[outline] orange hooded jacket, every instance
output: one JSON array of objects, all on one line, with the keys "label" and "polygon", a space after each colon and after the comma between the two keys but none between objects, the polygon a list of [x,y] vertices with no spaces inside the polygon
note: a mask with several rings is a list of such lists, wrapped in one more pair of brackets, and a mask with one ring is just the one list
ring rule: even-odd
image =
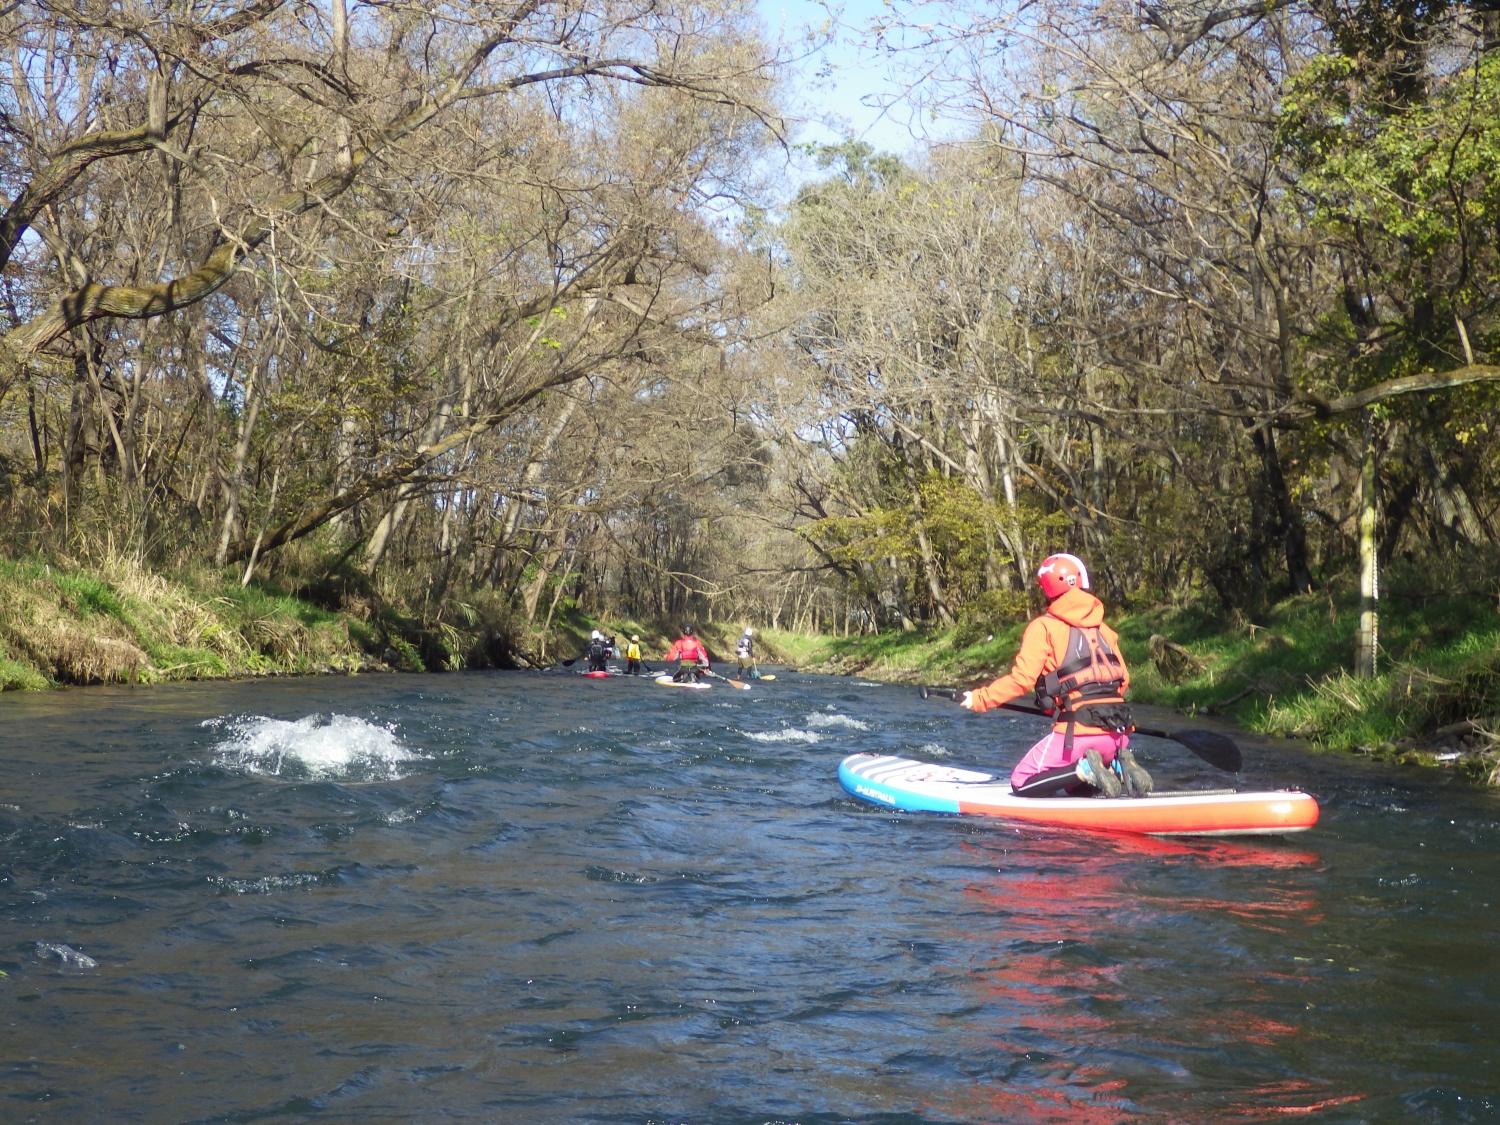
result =
[{"label": "orange hooded jacket", "polygon": [[[1101,602],[1087,591],[1075,588],[1067,591],[1052,602],[1045,613],[1031,621],[1024,632],[1021,646],[1010,672],[987,685],[973,690],[971,694],[972,711],[986,711],[1034,692],[1038,680],[1047,673],[1057,669],[1067,649],[1071,625],[1086,628],[1097,627],[1119,659],[1123,670],[1122,695],[1129,688],[1129,673],[1125,666],[1115,631],[1103,623],[1104,608]],[[1077,723],[1074,730],[1079,734],[1106,733],[1102,728]],[[1053,728],[1057,732],[1065,732],[1067,723],[1058,721]]]}]

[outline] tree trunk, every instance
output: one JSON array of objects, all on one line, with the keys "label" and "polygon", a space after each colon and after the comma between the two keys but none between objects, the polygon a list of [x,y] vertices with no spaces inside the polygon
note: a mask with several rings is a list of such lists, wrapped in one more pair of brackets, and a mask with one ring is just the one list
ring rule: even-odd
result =
[{"label": "tree trunk", "polygon": [[1378,643],[1378,620],[1377,483],[1376,440],[1373,425],[1367,423],[1364,455],[1362,460],[1359,490],[1359,517],[1360,615],[1356,641],[1355,674],[1360,678],[1373,678],[1376,674]]},{"label": "tree trunk", "polygon": [[229,550],[237,523],[245,475],[245,467],[260,405],[258,386],[269,370],[270,349],[262,342],[262,353],[252,364],[246,379],[245,393],[230,473],[225,484],[225,506],[214,563],[221,567],[227,564]]},{"label": "tree trunk", "polygon": [[1272,509],[1267,515],[1277,537],[1282,540],[1288,577],[1295,592],[1306,592],[1314,586],[1309,562],[1305,528],[1286,482],[1274,433],[1269,428],[1252,424],[1252,441],[1260,458],[1262,482]]},{"label": "tree trunk", "polygon": [[1422,454],[1430,484],[1436,518],[1455,540],[1473,545],[1483,544],[1490,538],[1464,487],[1429,445],[1423,448]]},{"label": "tree trunk", "polygon": [[502,589],[508,591],[517,577],[515,569],[505,563],[504,558],[509,552],[519,528],[521,517],[529,502],[526,497],[542,480],[546,465],[578,404],[578,398],[562,394],[562,405],[539,445],[531,455],[519,479],[515,497],[511,497],[500,535],[497,539],[493,572]]},{"label": "tree trunk", "polygon": [[944,626],[951,627],[955,622],[947,603],[936,558],[926,531],[919,485],[914,468],[906,457],[904,447],[900,453],[911,496],[914,529],[918,545],[920,561],[926,586],[933,601],[935,611]]}]

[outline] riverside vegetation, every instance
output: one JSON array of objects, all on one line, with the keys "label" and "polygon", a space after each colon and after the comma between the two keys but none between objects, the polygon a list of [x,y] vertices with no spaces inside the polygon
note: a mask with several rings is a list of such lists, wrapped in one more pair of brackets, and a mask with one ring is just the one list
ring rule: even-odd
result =
[{"label": "riverside vegetation", "polygon": [[[1471,582],[1482,566],[1458,567],[1452,592],[1432,595],[1429,570],[1395,569],[1382,622],[1385,664],[1375,677],[1357,678],[1347,672],[1349,640],[1359,609],[1356,591],[1332,582],[1319,592],[1292,596],[1265,607],[1259,622],[1206,601],[1142,608],[1112,615],[1133,670],[1133,698],[1192,714],[1221,714],[1256,732],[1306,739],[1319,747],[1425,764],[1452,763],[1463,776],[1500,785],[1500,568],[1486,582]],[[71,571],[45,563],[0,561],[0,597],[8,611],[0,626],[0,690],[36,690],[67,684],[163,681],[263,675],[453,670],[517,664],[516,640],[474,612],[467,629],[431,625],[366,593],[362,615],[349,608],[362,600],[340,591],[337,611],[261,585],[224,581],[208,569],[188,580],[152,574],[134,560],[119,560],[98,572]],[[1006,670],[1025,626],[1016,602],[1008,619],[975,613],[950,628],[841,636],[762,628],[757,641],[762,660],[814,671],[925,685],[972,685]],[[570,608],[555,619],[548,643],[557,660],[578,655],[591,628],[641,636],[648,664],[671,642],[672,626],[635,620],[595,620]],[[716,655],[731,654],[739,624],[708,622],[699,629]]]},{"label": "riverside vegetation", "polygon": [[[337,585],[326,579],[290,594],[259,581],[245,585],[210,568],[168,577],[125,557],[91,568],[34,559],[0,561],[0,691],[40,690],[73,685],[162,682],[276,675],[356,674],[362,672],[431,672],[490,667],[546,666],[578,657],[592,628],[604,628],[621,637],[640,634],[647,665],[670,646],[672,629],[631,619],[596,621],[568,606],[554,616],[545,638],[519,636],[503,605],[462,606],[461,627],[421,616],[421,606],[386,602],[356,572]],[[706,623],[700,630],[716,655],[732,654],[739,625]]]},{"label": "riverside vegetation", "polygon": [[[419,671],[428,666],[409,638],[412,624],[391,611],[364,620],[255,585],[244,587],[207,571],[196,578],[169,578],[146,569],[134,560],[115,560],[95,570],[68,569],[35,559],[0,562],[0,601],[6,609],[0,624],[0,690],[41,689],[67,684],[162,681],[273,674],[349,673],[391,666]],[[455,667],[473,658],[461,651],[450,651],[443,666]]]},{"label": "riverside vegetation", "polygon": [[[1493,567],[1500,531],[1500,13],[1481,6],[1396,0],[1120,5],[1107,0],[893,3],[869,24],[825,27],[911,83],[891,96],[945,134],[897,156],[856,141],[800,146],[792,70],[806,45],[773,40],[749,0],[522,0],[423,6],[202,0],[22,0],[0,7],[0,535],[5,679],[18,684],[339,669],[546,664],[571,653],[582,622],[753,623],[794,650],[825,634],[911,674],[919,656],[998,664],[1007,630],[1028,614],[1037,560],[1062,547],[1086,557],[1130,639],[1143,695],[1382,754],[1439,731],[1476,751],[1494,728]],[[807,158],[789,187],[787,155]]]}]

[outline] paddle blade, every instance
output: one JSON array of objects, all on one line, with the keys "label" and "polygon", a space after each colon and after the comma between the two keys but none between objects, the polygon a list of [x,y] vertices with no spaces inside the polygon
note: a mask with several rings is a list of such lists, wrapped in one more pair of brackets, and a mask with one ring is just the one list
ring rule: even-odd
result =
[{"label": "paddle blade", "polygon": [[1207,763],[1227,772],[1239,772],[1243,765],[1243,757],[1240,747],[1229,737],[1214,731],[1195,729],[1173,732],[1137,727],[1138,733],[1150,736],[1159,737],[1178,742]]},{"label": "paddle blade", "polygon": [[1233,740],[1222,734],[1208,730],[1194,729],[1176,732],[1172,737],[1208,763],[1228,772],[1239,772],[1243,765],[1243,755],[1241,749]]},{"label": "paddle blade", "polygon": [[703,672],[711,678],[718,679],[738,689],[749,690],[751,685],[742,681],[724,676],[715,672],[710,668],[705,668]]}]

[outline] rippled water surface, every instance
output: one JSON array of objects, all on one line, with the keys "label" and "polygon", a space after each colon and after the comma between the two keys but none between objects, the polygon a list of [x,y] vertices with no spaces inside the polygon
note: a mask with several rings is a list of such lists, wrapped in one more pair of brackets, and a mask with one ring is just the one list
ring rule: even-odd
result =
[{"label": "rippled water surface", "polygon": [[[969,714],[898,687],[793,675],[748,691],[686,692],[557,672],[317,680],[76,691],[0,702],[0,1122],[773,1122],[1469,1122],[1500,1118],[1499,804],[1490,796],[1439,787],[1439,778],[1247,740],[1244,787],[1304,786],[1325,805],[1317,830],[1285,841],[1176,843],[882,811],[845,798],[835,779],[840,757],[864,748],[970,764],[1010,764],[1038,733],[1034,720]],[[1225,782],[1173,744],[1141,743],[1159,785]]]}]

